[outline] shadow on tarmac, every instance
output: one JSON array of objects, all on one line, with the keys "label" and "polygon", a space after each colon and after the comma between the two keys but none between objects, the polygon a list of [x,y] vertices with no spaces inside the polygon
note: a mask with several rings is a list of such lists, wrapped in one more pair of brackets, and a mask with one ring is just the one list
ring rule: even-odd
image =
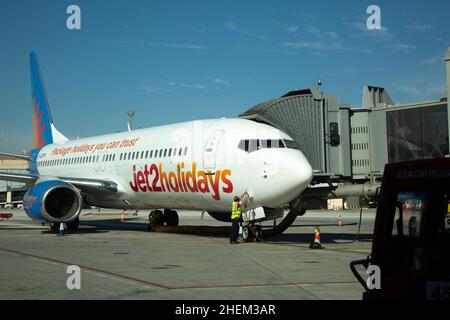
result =
[{"label": "shadow on tarmac", "polygon": [[[319,223],[317,224],[294,224],[289,227],[289,228],[296,227],[309,227],[313,228],[316,226],[322,227],[331,226],[337,226],[337,224],[335,223],[323,224],[325,223]],[[354,223],[344,223],[343,226],[356,226],[359,224],[356,222]]]},{"label": "shadow on tarmac", "polygon": [[[141,223],[137,222],[129,223],[126,222],[135,219],[128,219],[122,223],[115,219],[110,220],[97,220],[81,221],[79,226],[88,226],[92,228],[81,228],[77,231],[71,233],[101,233],[116,230],[139,231],[147,232],[148,223]],[[298,233],[283,233],[283,234],[268,238],[264,238],[264,228],[263,231],[263,239],[272,242],[309,243],[314,242],[314,232]],[[357,237],[356,233],[341,232],[329,233],[322,232],[320,235],[322,243],[340,243],[343,241],[353,241]],[[230,234],[204,233],[190,233],[187,235],[191,235],[203,237],[209,237],[228,238]],[[371,242],[373,238],[373,235],[368,233],[360,233],[356,241],[365,242]],[[312,225],[304,224],[291,225],[291,227],[313,227],[317,225],[320,227],[331,226],[337,226],[334,224],[316,224]],[[359,224],[357,223],[347,223],[343,226],[354,226]]]},{"label": "shadow on tarmac", "polygon": [[[298,233],[283,233],[283,234],[270,238],[270,242],[287,242],[306,243],[310,243],[314,241],[314,234]],[[321,243],[341,243],[341,241],[347,241],[349,242],[355,240],[357,234],[353,233],[320,233],[320,239]],[[373,234],[359,234],[357,241],[364,242],[371,242],[373,238]]]}]

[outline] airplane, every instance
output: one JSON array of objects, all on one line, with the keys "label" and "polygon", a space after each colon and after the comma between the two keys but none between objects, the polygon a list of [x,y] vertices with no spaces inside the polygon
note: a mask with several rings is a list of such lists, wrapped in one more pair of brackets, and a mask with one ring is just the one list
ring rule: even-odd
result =
[{"label": "airplane", "polygon": [[64,223],[69,230],[77,230],[82,206],[90,206],[128,210],[152,210],[149,216],[156,216],[168,225],[179,225],[178,209],[200,210],[221,221],[230,221],[231,206],[234,196],[246,194],[248,199],[245,210],[263,209],[265,219],[275,219],[283,215],[283,207],[297,198],[312,180],[312,167],[289,135],[271,126],[246,119],[218,119],[198,120],[127,131],[85,138],[70,140],[57,130],[53,121],[36,53],[32,51],[30,55],[34,148],[26,155],[6,153],[2,154],[29,161],[29,173],[23,174],[0,172],[0,180],[5,180],[25,183],[28,189],[23,199],[24,210],[32,220],[49,223],[52,230],[57,232],[59,224]]}]

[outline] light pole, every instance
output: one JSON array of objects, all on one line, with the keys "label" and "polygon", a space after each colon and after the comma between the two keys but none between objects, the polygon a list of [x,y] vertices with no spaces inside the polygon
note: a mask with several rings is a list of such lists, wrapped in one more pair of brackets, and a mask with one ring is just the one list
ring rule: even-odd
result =
[{"label": "light pole", "polygon": [[129,118],[129,127],[130,131],[133,130],[132,123],[132,118],[135,114],[135,112],[133,111],[128,111],[127,114]]}]

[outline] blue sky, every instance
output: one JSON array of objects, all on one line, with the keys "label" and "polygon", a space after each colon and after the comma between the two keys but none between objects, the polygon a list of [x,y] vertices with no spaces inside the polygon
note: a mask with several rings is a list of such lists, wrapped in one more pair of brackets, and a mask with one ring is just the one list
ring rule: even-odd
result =
[{"label": "blue sky", "polygon": [[[55,123],[59,130],[71,138],[82,137],[126,130],[127,110],[135,110],[135,127],[146,127],[203,118],[234,117],[257,103],[279,96],[292,89],[314,87],[318,79],[322,79],[324,92],[339,94],[340,102],[360,106],[362,87],[367,84],[385,87],[395,102],[409,102],[443,97],[445,89],[444,53],[450,45],[450,2],[445,0],[421,1],[206,1],[150,1],[56,0],[24,1],[1,0],[0,5],[0,150],[15,152],[30,148],[32,144],[31,102],[29,66],[29,51],[37,50]],[[81,30],[68,30],[66,26],[66,7],[76,3],[81,9]],[[366,9],[372,3],[381,7],[381,30],[368,30],[366,26]]]}]

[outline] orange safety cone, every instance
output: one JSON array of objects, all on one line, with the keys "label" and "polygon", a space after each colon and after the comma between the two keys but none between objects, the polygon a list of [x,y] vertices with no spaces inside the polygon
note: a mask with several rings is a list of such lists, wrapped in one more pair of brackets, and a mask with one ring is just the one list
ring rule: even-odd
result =
[{"label": "orange safety cone", "polygon": [[338,224],[339,227],[343,227],[344,226],[343,223],[341,215],[339,215]]},{"label": "orange safety cone", "polygon": [[122,211],[121,218],[120,222],[122,223],[126,222],[124,220],[124,214]]},{"label": "orange safety cone", "polygon": [[325,248],[321,245],[320,240],[320,230],[318,226],[317,225],[314,229],[315,236],[314,237],[314,243],[313,241],[310,245],[310,249],[321,249]]}]

